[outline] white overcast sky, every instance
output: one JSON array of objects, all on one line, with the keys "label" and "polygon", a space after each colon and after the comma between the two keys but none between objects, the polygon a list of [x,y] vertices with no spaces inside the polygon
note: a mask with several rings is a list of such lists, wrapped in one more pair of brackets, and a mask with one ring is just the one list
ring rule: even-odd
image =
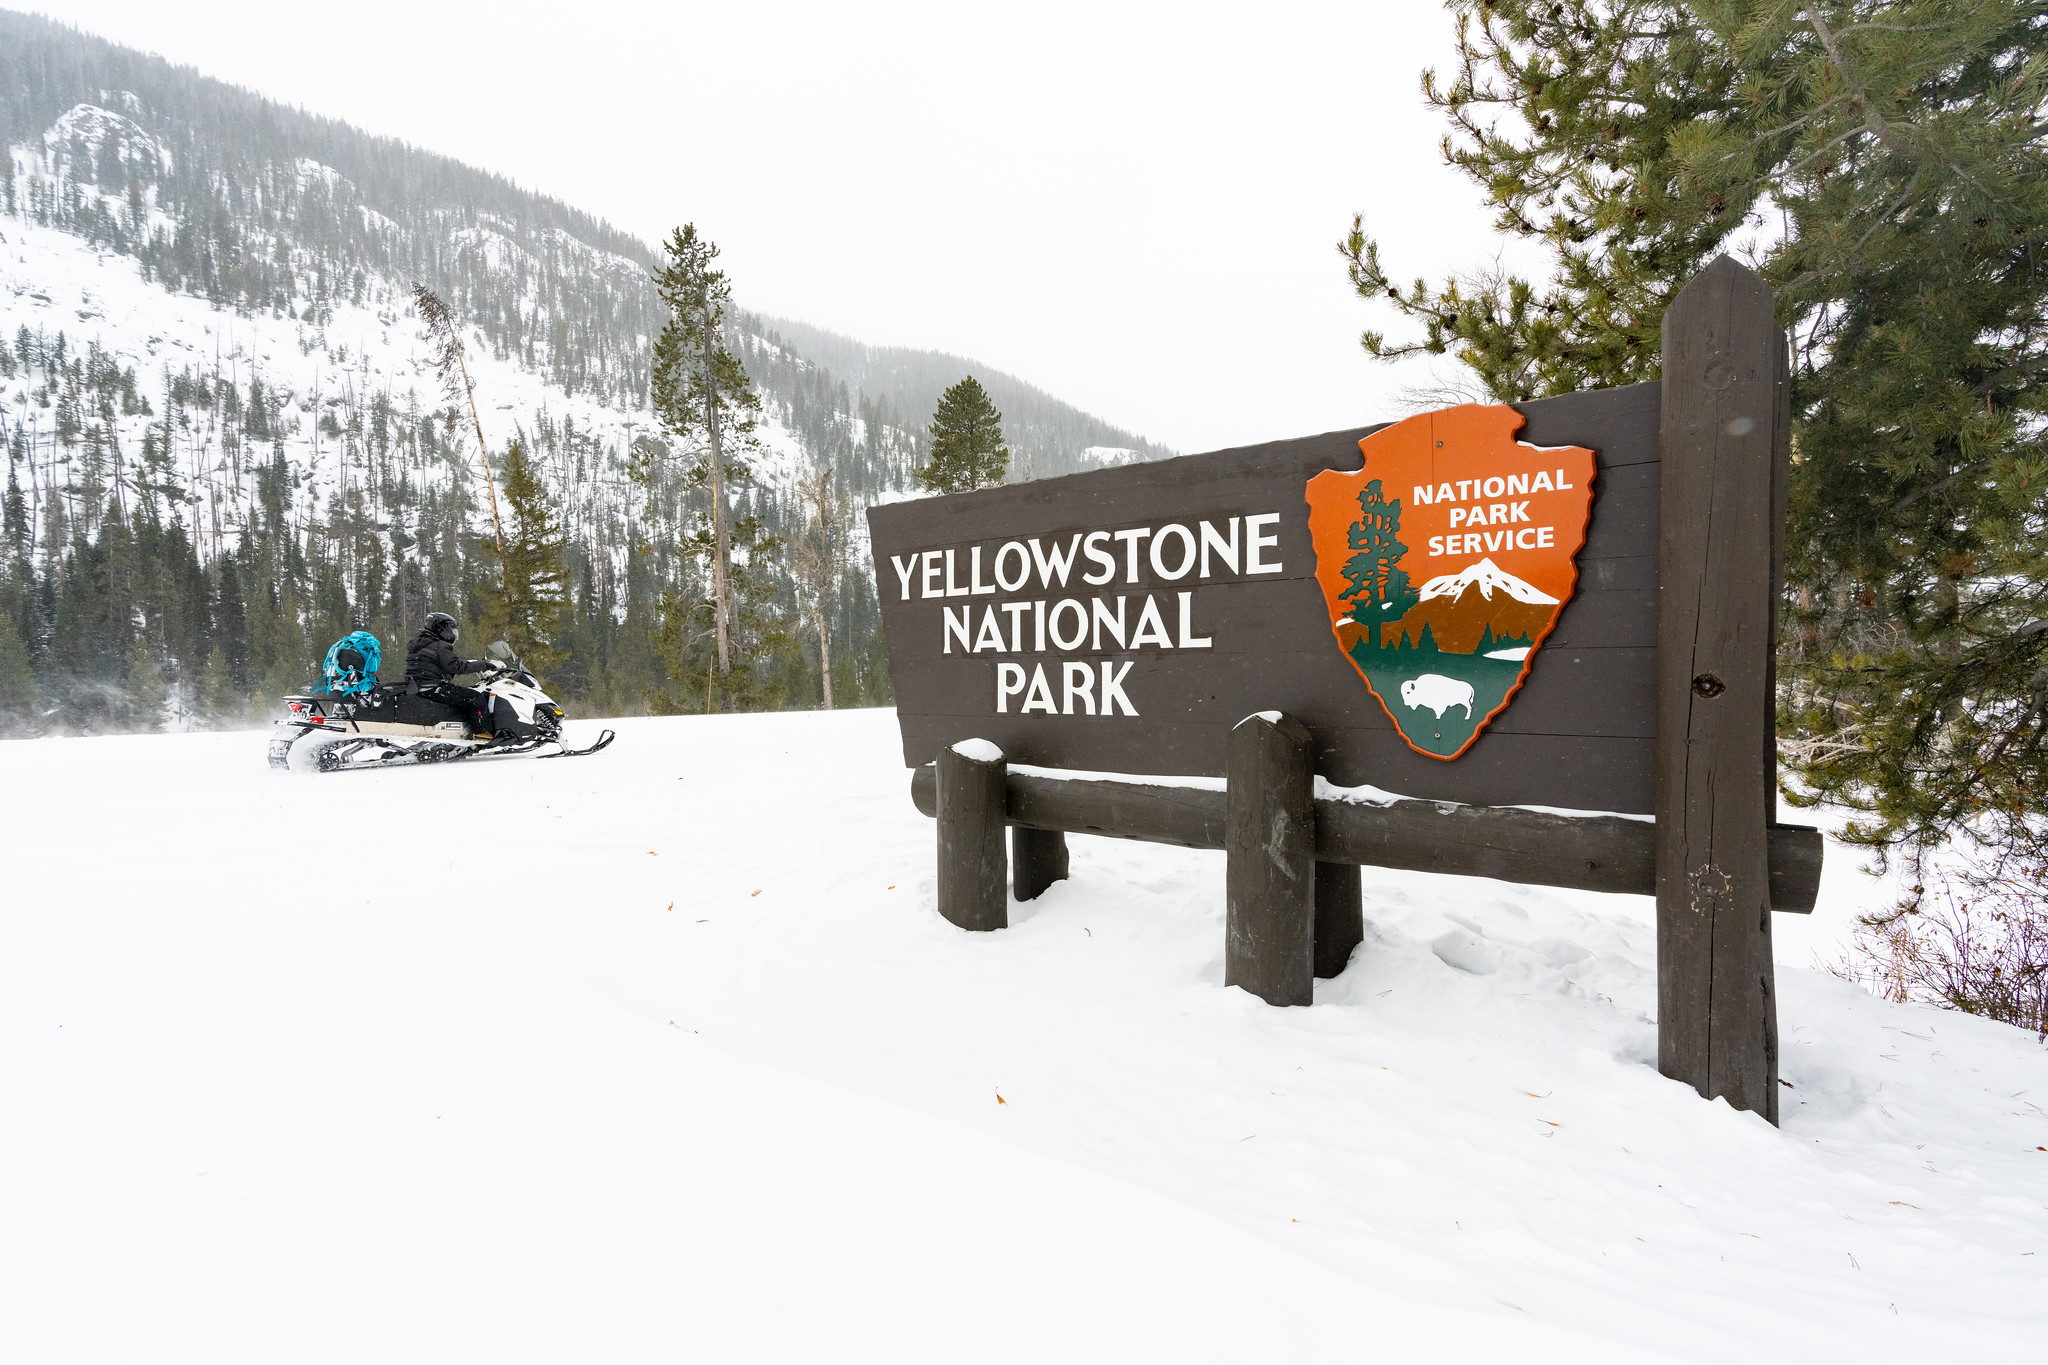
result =
[{"label": "white overcast sky", "polygon": [[1352,296],[1334,245],[1359,209],[1401,278],[1482,264],[1498,251],[1478,189],[1441,164],[1442,119],[1419,96],[1420,69],[1449,62],[1451,20],[1436,3],[1167,5],[1075,4],[392,4],[302,5],[104,0],[24,6],[280,100],[501,173],[654,242],[687,220],[719,242],[741,304],[871,341],[948,350],[1006,370],[1113,422],[1187,452],[1311,433],[1397,416],[1396,396],[1426,376],[1369,362],[1356,343],[1360,329],[1404,325]]}]

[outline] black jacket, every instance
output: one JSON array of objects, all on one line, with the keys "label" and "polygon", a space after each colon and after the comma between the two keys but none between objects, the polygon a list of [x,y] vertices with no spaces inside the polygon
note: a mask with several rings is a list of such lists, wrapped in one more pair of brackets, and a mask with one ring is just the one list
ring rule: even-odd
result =
[{"label": "black jacket", "polygon": [[436,635],[423,633],[414,637],[406,649],[406,677],[424,684],[451,681],[456,675],[482,672],[493,666],[486,660],[464,660],[457,657],[451,645]]}]

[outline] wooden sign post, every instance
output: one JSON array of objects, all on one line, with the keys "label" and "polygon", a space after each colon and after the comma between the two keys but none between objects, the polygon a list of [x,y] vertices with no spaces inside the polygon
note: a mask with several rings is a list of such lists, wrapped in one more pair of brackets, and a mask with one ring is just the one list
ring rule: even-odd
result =
[{"label": "wooden sign post", "polygon": [[1658,617],[1657,878],[1659,1065],[1662,1074],[1778,1121],[1777,1042],[1766,832],[1776,807],[1773,667],[1789,442],[1785,338],[1774,323],[1771,293],[1759,278],[1724,256],[1689,284],[1668,309],[1663,326],[1663,399],[1660,424],[1662,542]]},{"label": "wooden sign post", "polygon": [[1227,855],[1225,985],[1239,985],[1273,1005],[1312,1004],[1315,959],[1316,879],[1312,736],[1299,721],[1271,712],[1249,716],[1231,731],[1228,742],[1225,835]]},{"label": "wooden sign post", "polygon": [[937,899],[941,914],[962,929],[988,931],[1008,927],[1005,891],[1006,764],[1000,752],[980,741],[969,741],[943,749],[936,759],[937,787],[936,811],[938,844]]},{"label": "wooden sign post", "polygon": [[[1776,824],[1772,660],[1790,448],[1785,352],[1762,281],[1724,257],[1686,288],[1665,317],[1665,380],[1496,408],[1464,407],[1376,427],[870,508],[868,516],[912,799],[939,823],[939,912],[965,929],[1006,926],[1004,830],[1016,898],[1028,901],[1068,875],[1067,832],[1227,850],[1225,978],[1276,1005],[1310,1004],[1315,978],[1338,975],[1364,938],[1359,867],[1367,864],[1657,897],[1660,1070],[1776,1121],[1776,1042],[1769,913],[1813,908],[1823,852],[1817,830]],[[1318,775],[1343,788],[1369,784],[1413,798],[1384,803],[1315,796]],[[1062,775],[1059,770],[1224,778],[1223,788]]]}]

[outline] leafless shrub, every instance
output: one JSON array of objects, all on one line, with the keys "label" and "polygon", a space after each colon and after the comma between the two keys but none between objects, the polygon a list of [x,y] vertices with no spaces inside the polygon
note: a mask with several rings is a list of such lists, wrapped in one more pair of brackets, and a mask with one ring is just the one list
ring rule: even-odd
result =
[{"label": "leafless shrub", "polygon": [[2037,859],[2008,857],[1995,859],[1957,859],[1921,865],[1928,880],[1891,911],[1863,918],[1848,952],[1831,970],[1889,1000],[1928,1003],[1990,1018],[2035,1032],[2038,1038],[2048,1042],[2048,864]]}]

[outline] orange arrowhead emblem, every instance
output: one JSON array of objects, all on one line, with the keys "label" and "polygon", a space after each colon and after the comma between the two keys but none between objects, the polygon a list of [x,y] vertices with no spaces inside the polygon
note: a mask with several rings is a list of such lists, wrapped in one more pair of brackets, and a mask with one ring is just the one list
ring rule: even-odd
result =
[{"label": "orange arrowhead emblem", "polygon": [[1577,584],[1576,555],[1585,543],[1595,469],[1594,451],[1579,447],[1537,447],[1513,439],[1526,419],[1507,406],[1464,405],[1407,419],[1361,440],[1365,468],[1356,472],[1324,471],[1308,481],[1309,525],[1335,640],[1413,750],[1446,761],[1462,755],[1516,694]]}]

